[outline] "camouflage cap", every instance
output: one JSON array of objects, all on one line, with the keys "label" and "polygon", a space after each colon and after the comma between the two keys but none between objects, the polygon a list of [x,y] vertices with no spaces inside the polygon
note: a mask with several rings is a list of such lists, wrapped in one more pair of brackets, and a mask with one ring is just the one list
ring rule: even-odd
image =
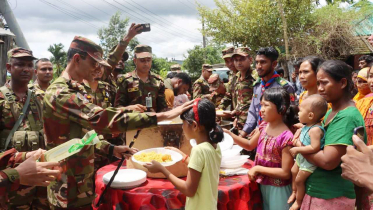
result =
[{"label": "camouflage cap", "polygon": [[8,59],[13,58],[29,57],[35,60],[38,59],[34,57],[32,52],[33,51],[29,50],[19,47],[16,48],[14,48],[8,51],[7,54]]},{"label": "camouflage cap", "polygon": [[181,66],[179,64],[175,64],[170,67],[171,71],[174,71],[181,70]]},{"label": "camouflage cap", "polygon": [[218,74],[213,74],[209,77],[208,81],[210,89],[210,91],[213,91],[219,88],[219,87],[222,82],[220,79]]},{"label": "camouflage cap", "polygon": [[208,70],[209,71],[213,71],[213,69],[211,68],[213,68],[211,64],[204,64],[203,63],[202,68]]},{"label": "camouflage cap", "polygon": [[239,47],[241,48],[237,48],[234,50],[234,54],[233,52],[232,57],[237,55],[244,56],[249,56],[250,50],[248,47]]},{"label": "camouflage cap", "polygon": [[101,47],[92,41],[86,38],[79,36],[75,36],[70,46],[70,48],[79,50],[85,52],[96,61],[102,65],[103,65],[110,68],[111,66],[102,58],[103,54],[103,51]]},{"label": "camouflage cap", "polygon": [[225,58],[231,58],[234,52],[235,48],[232,46],[230,47],[228,47],[223,50],[222,51],[222,56],[223,54],[222,58],[224,59]]},{"label": "camouflage cap", "polygon": [[150,46],[146,45],[138,45],[134,48],[134,52],[136,56],[136,58],[145,58],[152,57],[152,48]]}]

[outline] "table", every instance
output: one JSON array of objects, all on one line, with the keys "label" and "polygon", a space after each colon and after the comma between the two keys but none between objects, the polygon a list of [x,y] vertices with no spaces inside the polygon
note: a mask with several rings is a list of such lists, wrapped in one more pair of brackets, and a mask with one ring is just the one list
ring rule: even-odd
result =
[{"label": "table", "polygon": [[[186,200],[186,196],[184,195],[173,186],[171,182],[166,179],[159,179],[147,178],[147,181],[140,186],[136,188],[128,190],[113,189],[113,188],[108,189],[105,198],[105,202],[98,208],[93,207],[94,209],[139,210],[151,210],[184,209]],[[247,175],[240,175],[242,176],[222,177],[220,179],[218,189],[218,210],[236,210],[261,209],[261,195],[258,185],[254,182],[250,182]],[[96,195],[94,203],[97,203],[99,198],[103,191],[105,186],[102,180],[103,176],[108,172],[115,170],[119,162],[119,161],[103,167],[99,169],[95,177]],[[250,160],[242,167],[251,168],[254,163]],[[126,169],[125,162],[121,168]]]}]

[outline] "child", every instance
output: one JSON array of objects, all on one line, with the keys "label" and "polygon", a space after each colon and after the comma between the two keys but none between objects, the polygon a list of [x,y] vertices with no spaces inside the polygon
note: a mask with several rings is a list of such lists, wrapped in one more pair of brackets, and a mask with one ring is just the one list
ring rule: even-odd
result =
[{"label": "child", "polygon": [[216,115],[214,104],[207,99],[196,99],[192,108],[182,113],[181,118],[183,121],[183,130],[187,139],[196,139],[197,145],[193,147],[190,158],[180,151],[175,148],[173,149],[179,152],[184,156],[183,160],[188,166],[188,173],[186,181],[178,178],[169,172],[166,168],[156,161],[152,161],[152,165],[144,165],[148,170],[153,173],[161,172],[174,184],[177,189],[187,196],[186,205],[186,210],[193,210],[197,209],[210,210],[217,209],[218,190],[220,163],[221,165],[221,151],[219,146],[217,143],[221,142],[223,138],[223,132],[220,126],[215,123]]},{"label": "child", "polygon": [[247,150],[252,150],[257,148],[257,153],[255,159],[255,166],[249,170],[248,174],[250,179],[259,183],[263,201],[263,210],[288,210],[291,206],[286,202],[291,193],[291,168],[294,161],[289,151],[292,141],[293,135],[289,128],[296,122],[296,107],[290,106],[290,95],[282,88],[271,88],[266,90],[262,96],[260,113],[264,122],[260,124],[258,129],[254,130],[250,136],[250,140],[237,136],[227,130],[223,130],[231,135],[236,143]]},{"label": "child", "polygon": [[328,105],[326,101],[322,96],[318,94],[314,94],[304,99],[300,106],[299,117],[299,121],[303,124],[305,124],[301,131],[300,137],[300,141],[294,141],[293,143],[295,147],[291,148],[290,153],[295,157],[296,155],[296,162],[292,168],[292,183],[293,192],[288,201],[288,203],[294,202],[294,197],[296,200],[290,209],[292,210],[296,210],[301,207],[303,198],[305,194],[305,183],[306,179],[310,176],[317,167],[306,160],[301,154],[312,154],[316,153],[323,148],[325,140],[325,131],[321,124],[321,120],[325,115],[328,109]]}]

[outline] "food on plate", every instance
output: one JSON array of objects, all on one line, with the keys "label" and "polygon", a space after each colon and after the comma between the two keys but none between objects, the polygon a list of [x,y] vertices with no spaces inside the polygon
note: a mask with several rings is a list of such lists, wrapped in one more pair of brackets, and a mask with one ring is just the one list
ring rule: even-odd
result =
[{"label": "food on plate", "polygon": [[172,160],[171,155],[169,154],[162,154],[154,152],[150,152],[146,153],[145,152],[143,153],[139,153],[141,154],[134,155],[134,157],[137,161],[146,162],[151,162],[153,160],[163,163],[161,162],[171,162]]}]

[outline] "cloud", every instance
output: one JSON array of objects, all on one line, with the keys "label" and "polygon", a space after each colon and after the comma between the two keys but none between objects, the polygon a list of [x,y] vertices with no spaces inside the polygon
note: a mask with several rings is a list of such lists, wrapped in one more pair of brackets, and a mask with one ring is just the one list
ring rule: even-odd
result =
[{"label": "cloud", "polygon": [[[98,28],[105,26],[109,21],[111,16],[117,11],[122,12],[122,18],[129,17],[131,22],[151,24],[151,32],[138,35],[138,38],[141,43],[151,45],[154,53],[159,57],[164,57],[180,59],[184,59],[183,55],[187,53],[187,50],[202,42],[202,36],[199,30],[201,26],[198,13],[194,8],[194,0],[95,0],[82,0],[78,1],[72,0],[35,0],[31,1],[25,0],[8,0],[20,26],[32,50],[37,57],[50,57],[51,55],[47,50],[49,46],[55,43],[63,43],[66,51],[74,36],[79,35],[87,37],[98,43],[99,41],[97,34]],[[210,7],[214,7],[214,0],[199,0],[202,4]]]}]

